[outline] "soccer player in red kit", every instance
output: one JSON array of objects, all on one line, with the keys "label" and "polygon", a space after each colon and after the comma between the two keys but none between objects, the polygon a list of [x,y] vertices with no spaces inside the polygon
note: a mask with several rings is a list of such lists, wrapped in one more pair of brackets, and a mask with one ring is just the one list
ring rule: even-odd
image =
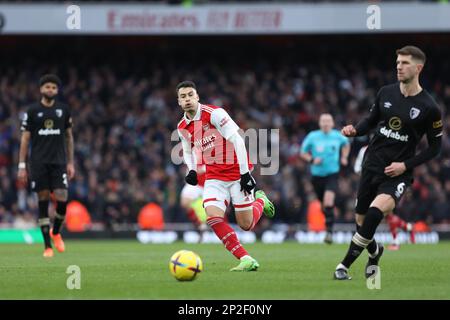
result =
[{"label": "soccer player in red kit", "polygon": [[[203,203],[207,216],[207,223],[223,243],[228,251],[241,261],[239,265],[229,271],[256,271],[260,264],[246,251],[239,241],[235,232],[225,219],[225,212],[228,205],[232,202],[235,210],[237,224],[244,230],[248,231],[253,229],[263,214],[272,219],[275,213],[275,207],[262,190],[254,191],[256,184],[250,172],[253,167],[249,160],[244,141],[238,132],[239,128],[224,109],[213,105],[204,105],[199,102],[199,97],[194,83],[190,81],[183,81],[177,85],[176,90],[179,104],[184,112],[184,116],[177,126],[178,132],[182,142],[184,160],[190,171],[185,179],[187,183],[195,186],[198,182],[196,169],[198,164],[202,163],[206,164],[206,178],[203,195]],[[201,153],[201,159],[197,159],[194,149],[199,149]]]}]

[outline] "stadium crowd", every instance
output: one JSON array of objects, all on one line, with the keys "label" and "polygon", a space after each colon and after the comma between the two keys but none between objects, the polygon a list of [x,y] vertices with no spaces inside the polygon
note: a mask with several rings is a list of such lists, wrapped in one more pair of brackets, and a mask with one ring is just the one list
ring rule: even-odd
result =
[{"label": "stadium crowd", "polygon": [[[191,79],[197,83],[201,102],[224,106],[242,128],[279,128],[280,165],[278,174],[262,177],[257,169],[254,175],[259,187],[273,198],[277,208],[276,222],[295,223],[305,222],[308,202],[314,199],[308,167],[298,156],[302,140],[309,131],[317,128],[318,117],[323,112],[332,112],[338,129],[347,123],[355,123],[366,113],[377,91],[381,86],[395,81],[395,55],[382,53],[384,49],[372,48],[370,59],[360,52],[317,50],[286,49],[285,55],[274,49],[256,48],[238,52],[224,45],[207,52],[161,45],[141,52],[139,48],[128,48],[129,58],[124,58],[122,50],[110,50],[106,53],[83,46],[81,51],[61,50],[43,58],[38,52],[34,58],[11,57],[11,63],[0,66],[0,221],[26,225],[34,223],[37,216],[37,202],[29,189],[19,185],[16,180],[21,117],[28,104],[39,99],[37,80],[42,73],[55,72],[63,79],[60,98],[71,107],[74,123],[76,178],[70,182],[70,198],[79,200],[87,207],[93,220],[110,225],[118,223],[133,224],[142,205],[156,201],[164,210],[165,220],[171,222],[188,221],[179,206],[179,193],[184,184],[185,167],[171,162],[171,151],[178,142],[170,140],[182,113],[176,102],[175,87],[180,80]],[[430,223],[450,223],[450,141],[448,133],[450,126],[450,98],[449,63],[444,54],[434,57],[430,54],[422,84],[433,93],[445,115],[444,124],[443,151],[438,158],[416,169],[414,184],[397,212],[409,221],[424,220]],[[349,166],[341,170],[337,203],[337,222],[353,222],[354,204],[358,178],[353,172],[353,164],[360,147],[367,144],[367,138],[353,139]]]}]

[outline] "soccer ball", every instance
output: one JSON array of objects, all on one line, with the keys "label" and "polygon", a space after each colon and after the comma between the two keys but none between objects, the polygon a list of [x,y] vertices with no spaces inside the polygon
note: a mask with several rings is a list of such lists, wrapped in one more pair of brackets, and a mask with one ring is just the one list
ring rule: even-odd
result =
[{"label": "soccer ball", "polygon": [[203,272],[203,264],[199,256],[195,253],[191,251],[185,250],[181,250],[173,254],[169,262],[169,269],[171,273],[177,280],[182,281],[191,281],[196,279],[198,273]]}]

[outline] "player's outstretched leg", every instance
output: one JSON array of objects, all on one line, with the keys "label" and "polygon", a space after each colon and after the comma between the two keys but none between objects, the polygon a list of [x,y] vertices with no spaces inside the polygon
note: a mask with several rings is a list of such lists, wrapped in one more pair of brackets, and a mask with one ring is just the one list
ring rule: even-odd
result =
[{"label": "player's outstretched leg", "polygon": [[[236,234],[232,227],[225,221],[224,217],[218,216],[209,216],[207,219],[207,223],[213,230],[217,236],[222,242],[227,250],[235,256],[240,262],[238,266],[229,271],[256,271],[259,266],[258,262],[249,255],[247,251],[243,247],[238,239]],[[210,210],[208,206],[207,211]]]},{"label": "player's outstretched leg", "polygon": [[351,242],[347,253],[343,260],[338,264],[334,273],[334,279],[339,280],[350,280],[351,278],[348,274],[348,270],[353,263],[359,256],[364,249],[372,243],[375,232],[377,227],[384,217],[384,215],[382,211],[376,207],[370,207],[368,210],[362,225],[359,229],[354,235]]}]

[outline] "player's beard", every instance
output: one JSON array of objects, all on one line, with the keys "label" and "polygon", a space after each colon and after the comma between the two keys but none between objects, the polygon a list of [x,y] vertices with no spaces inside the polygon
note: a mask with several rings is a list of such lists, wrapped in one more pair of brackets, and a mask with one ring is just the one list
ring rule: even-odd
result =
[{"label": "player's beard", "polygon": [[50,95],[43,93],[42,96],[47,103],[52,103],[55,99],[56,95]]}]

